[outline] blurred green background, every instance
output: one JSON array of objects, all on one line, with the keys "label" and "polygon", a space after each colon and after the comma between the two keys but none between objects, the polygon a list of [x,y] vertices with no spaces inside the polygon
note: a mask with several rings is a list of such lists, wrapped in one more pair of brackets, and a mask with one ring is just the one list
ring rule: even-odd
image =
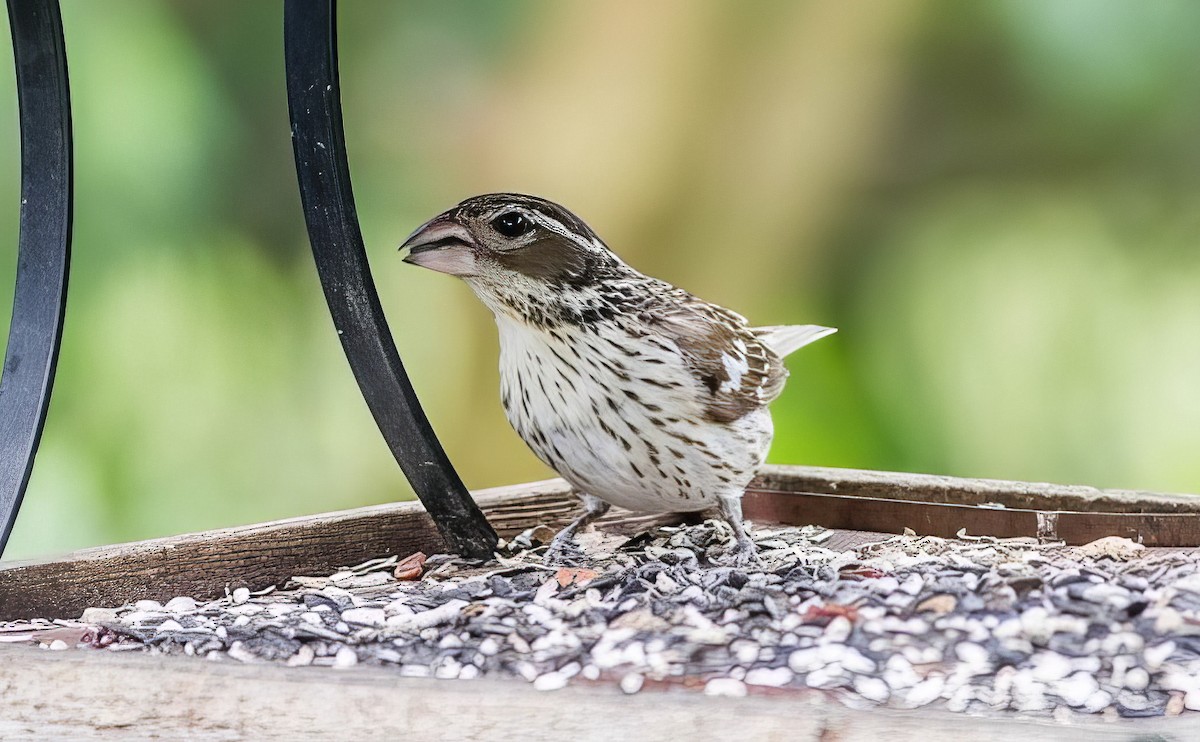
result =
[{"label": "blurred green background", "polygon": [[[463,284],[401,264],[394,248],[419,222],[475,192],[515,190],[545,195],[578,212],[632,264],[766,324],[816,322],[842,331],[792,358],[789,389],[776,404],[773,461],[1183,491],[1200,486],[1200,3],[1033,0],[967,3],[946,0],[491,2],[343,2],[339,21],[347,136],[363,231],[398,346],[437,430],[468,485],[477,488],[551,476],[510,432],[498,403],[495,325]],[[18,557],[412,497],[356,389],[325,309],[310,256],[294,180],[282,63],[281,2],[62,0],[74,102],[77,196],[71,296],[58,382],[40,458],[7,556]],[[14,271],[19,167],[12,72],[0,76],[0,330],[6,332]]]}]

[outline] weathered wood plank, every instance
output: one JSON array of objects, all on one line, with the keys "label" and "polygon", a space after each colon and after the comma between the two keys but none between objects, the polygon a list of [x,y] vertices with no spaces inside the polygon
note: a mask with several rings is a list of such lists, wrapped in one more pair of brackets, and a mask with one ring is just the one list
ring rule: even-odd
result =
[{"label": "weathered wood plank", "polygon": [[1102,489],[1086,486],[955,477],[935,475],[799,466],[767,466],[751,487],[766,490],[850,495],[885,499],[969,505],[997,503],[1009,508],[1057,511],[1160,513],[1200,513],[1200,496],[1188,494],[1169,494],[1129,490]]},{"label": "weathered wood plank", "polygon": [[831,528],[900,533],[906,526],[919,534],[952,538],[962,528],[971,534],[1001,537],[1040,537],[1080,545],[1108,535],[1126,537],[1152,547],[1200,547],[1200,500],[1199,496],[1099,489],[1091,487],[812,467],[775,466],[766,468],[747,491],[744,510],[748,519],[792,524],[815,523]]},{"label": "weathered wood plank", "polygon": [[608,740],[784,740],[799,742],[875,740],[894,742],[971,739],[978,742],[1018,739],[1062,740],[1200,739],[1200,720],[1193,716],[1103,722],[1095,717],[1077,717],[1069,725],[1008,715],[992,717],[957,715],[937,710],[903,711],[877,708],[867,712],[845,708],[819,691],[776,692],[739,698],[713,698],[694,691],[647,691],[627,697],[610,684],[574,685],[548,695],[520,681],[460,681],[407,679],[381,668],[359,667],[343,670],[207,662],[193,658],[116,654],[104,651],[49,652],[26,647],[0,646],[0,740],[93,740],[189,739],[201,742],[241,739],[352,739],[475,740],[520,739],[529,742]]},{"label": "weathered wood plank", "polygon": [[860,530],[898,534],[909,528],[921,535],[953,538],[961,531],[974,535],[986,535],[1000,538],[1035,537],[1079,546],[1106,536],[1125,537],[1150,547],[1193,547],[1200,543],[1200,518],[1194,513],[1110,513],[987,508],[978,506],[919,502],[845,495],[794,493],[750,489],[745,497],[744,514],[753,521],[792,524],[816,523],[831,529]]}]

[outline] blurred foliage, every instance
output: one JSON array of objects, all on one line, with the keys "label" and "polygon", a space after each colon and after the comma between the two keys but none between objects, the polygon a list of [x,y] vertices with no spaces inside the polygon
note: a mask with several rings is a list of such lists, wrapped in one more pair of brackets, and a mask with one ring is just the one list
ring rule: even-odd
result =
[{"label": "blurred foliage", "polygon": [[[772,461],[1194,491],[1200,484],[1200,84],[1200,4],[1183,0],[1136,3],[1042,0],[963,3],[946,0],[815,1],[617,0],[601,3],[357,0],[343,4],[339,21],[347,133],[364,234],[402,355],[443,440],[470,487],[550,477],[508,428],[498,404],[495,326],[464,285],[399,264],[394,247],[419,222],[474,192],[520,190],[548,196],[579,212],[631,263],[764,323],[815,322],[839,326],[841,333],[793,357],[791,385],[774,407],[778,431]],[[77,208],[70,304],[58,385],[37,466],[9,557],[395,500],[412,496],[366,411],[328,320],[309,255],[292,169],[283,72],[280,4],[62,0],[75,106]],[[11,304],[19,172],[12,74],[0,76],[0,235],[0,307]]]}]

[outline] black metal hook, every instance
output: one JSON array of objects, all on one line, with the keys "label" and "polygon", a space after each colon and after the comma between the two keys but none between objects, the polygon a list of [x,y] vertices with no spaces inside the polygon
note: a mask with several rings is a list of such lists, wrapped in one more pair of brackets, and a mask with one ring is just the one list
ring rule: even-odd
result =
[{"label": "black metal hook", "polygon": [[13,312],[0,386],[0,555],[7,543],[29,480],[50,401],[65,315],[71,236],[73,189],[71,111],[64,41],[58,0],[7,0],[14,52],[20,115],[22,180],[19,247]]},{"label": "black metal hook", "polygon": [[302,202],[314,256],[329,308],[348,360],[367,403],[391,451],[450,548],[470,557],[490,558],[498,538],[451,465],[421,407],[396,350],[371,275],[356,214],[343,134],[336,37],[336,3],[332,0],[287,0],[285,7],[285,50],[288,94],[293,143]]}]

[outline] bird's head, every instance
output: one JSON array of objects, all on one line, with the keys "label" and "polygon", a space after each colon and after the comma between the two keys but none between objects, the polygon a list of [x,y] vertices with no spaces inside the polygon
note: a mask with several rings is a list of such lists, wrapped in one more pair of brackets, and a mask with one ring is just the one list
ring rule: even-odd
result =
[{"label": "bird's head", "polygon": [[493,292],[532,291],[553,288],[583,289],[624,265],[583,221],[566,209],[545,199],[521,194],[499,193],[472,197],[423,224],[400,247],[409,250],[404,262],[464,278],[485,301]]}]

